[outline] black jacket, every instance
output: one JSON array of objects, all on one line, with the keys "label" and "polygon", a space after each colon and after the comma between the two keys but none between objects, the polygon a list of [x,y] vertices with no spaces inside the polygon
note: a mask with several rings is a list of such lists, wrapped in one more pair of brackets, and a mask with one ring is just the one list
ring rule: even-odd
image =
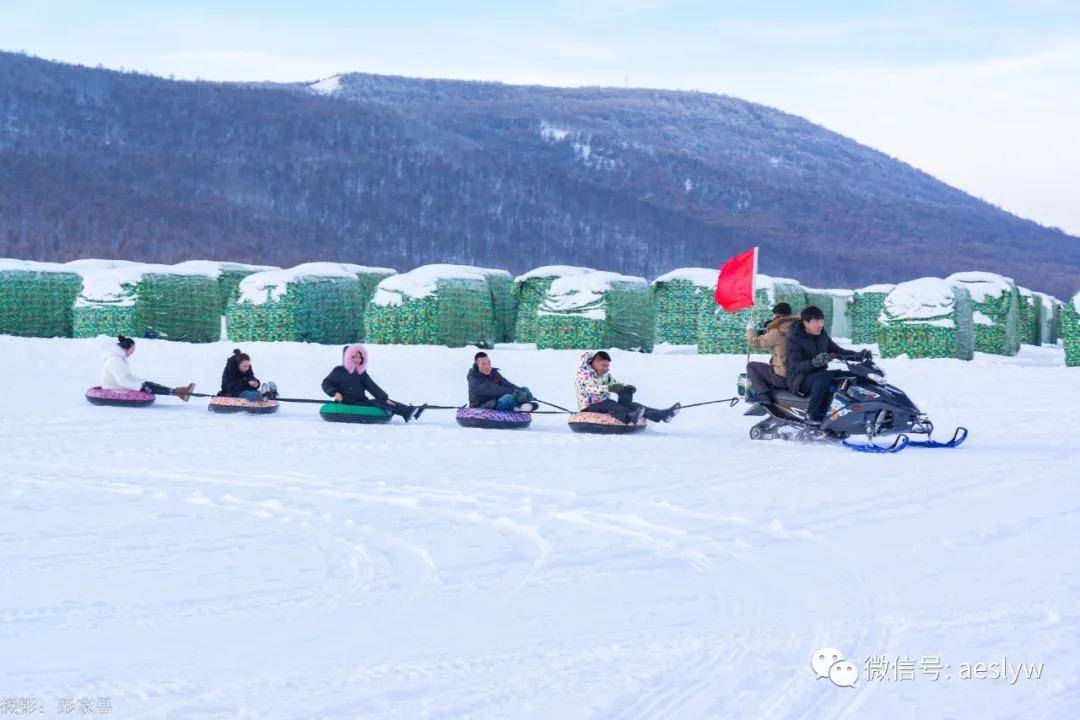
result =
[{"label": "black jacket", "polygon": [[469,406],[475,408],[480,407],[486,403],[497,399],[520,388],[503,377],[497,368],[493,367],[489,375],[482,374],[475,363],[467,374],[469,401]]},{"label": "black jacket", "polygon": [[812,361],[815,356],[821,353],[827,353],[842,356],[852,355],[853,351],[843,349],[835,343],[824,329],[819,335],[814,336],[807,333],[802,322],[796,322],[793,326],[787,341],[786,351],[786,374],[788,390],[797,393],[804,378],[809,374],[825,369],[813,367]]},{"label": "black jacket", "polygon": [[229,358],[223,371],[219,396],[238,397],[242,391],[258,389],[249,385],[249,381],[257,380],[251,367],[245,372],[240,372],[239,365],[234,356]]},{"label": "black jacket", "polygon": [[385,404],[389,397],[373,380],[368,372],[356,374],[350,373],[342,366],[336,366],[322,382],[322,389],[327,395],[332,397],[337,393],[341,393],[344,404],[364,404],[368,402],[367,392],[371,394],[378,403]]}]

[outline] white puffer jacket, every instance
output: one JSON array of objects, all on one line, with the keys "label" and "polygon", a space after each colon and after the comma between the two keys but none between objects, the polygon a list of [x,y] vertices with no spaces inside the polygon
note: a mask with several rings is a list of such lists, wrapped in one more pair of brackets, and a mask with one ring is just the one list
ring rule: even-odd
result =
[{"label": "white puffer jacket", "polygon": [[131,371],[123,349],[119,346],[114,339],[104,344],[102,356],[102,366],[100,386],[104,388],[139,390],[142,386],[145,380],[135,375]]}]

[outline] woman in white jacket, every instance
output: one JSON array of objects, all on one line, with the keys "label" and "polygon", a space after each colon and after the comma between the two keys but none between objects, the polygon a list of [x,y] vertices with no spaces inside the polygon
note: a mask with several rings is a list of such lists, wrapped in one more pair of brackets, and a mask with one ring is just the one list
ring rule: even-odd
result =
[{"label": "woman in white jacket", "polygon": [[110,341],[105,343],[102,357],[103,358],[100,387],[108,389],[126,389],[162,395],[174,395],[187,402],[194,387],[194,383],[178,388],[169,388],[143,379],[132,373],[127,360],[135,351],[135,341],[131,338],[118,335],[116,342]]}]

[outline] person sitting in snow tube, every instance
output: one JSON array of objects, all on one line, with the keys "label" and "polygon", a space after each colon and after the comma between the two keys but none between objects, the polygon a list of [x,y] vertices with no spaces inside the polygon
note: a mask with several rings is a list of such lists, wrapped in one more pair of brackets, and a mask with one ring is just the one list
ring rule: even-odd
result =
[{"label": "person sitting in snow tube", "polygon": [[[322,383],[322,389],[329,396],[333,397],[335,403],[351,405],[363,405],[380,407],[389,412],[400,416],[407,422],[420,416],[423,409],[407,404],[395,402],[376,384],[367,371],[368,363],[368,352],[362,344],[355,344],[344,347],[343,364],[334,368]],[[367,398],[367,393],[372,394],[372,399]]]},{"label": "person sitting in snow tube", "polygon": [[[646,420],[669,422],[675,416],[680,408],[680,404],[676,403],[668,409],[662,410],[646,407],[633,401],[633,395],[636,390],[633,386],[620,383],[609,374],[611,358],[606,351],[599,351],[594,354],[584,353],[577,375],[575,387],[579,413],[597,413],[609,415],[628,425],[637,425],[643,416]],[[611,393],[617,393],[618,400],[610,398]]]},{"label": "person sitting in snow tube", "polygon": [[474,363],[467,374],[469,407],[508,412],[534,412],[539,405],[532,399],[532,395],[528,388],[518,386],[502,376],[498,368],[493,367],[488,354],[482,351],[475,354]]},{"label": "person sitting in snow tube", "polygon": [[218,396],[240,398],[254,402],[265,399],[274,400],[277,394],[276,386],[272,383],[263,384],[255,377],[252,366],[250,356],[238,349],[234,349],[233,355],[228,358],[222,375],[221,386]]},{"label": "person sitting in snow tube", "polygon": [[125,389],[160,395],[174,395],[187,402],[195,386],[193,382],[183,387],[171,388],[140,378],[132,373],[127,360],[135,352],[135,342],[131,337],[118,336],[115,342],[109,340],[103,349],[100,387],[104,389]]}]

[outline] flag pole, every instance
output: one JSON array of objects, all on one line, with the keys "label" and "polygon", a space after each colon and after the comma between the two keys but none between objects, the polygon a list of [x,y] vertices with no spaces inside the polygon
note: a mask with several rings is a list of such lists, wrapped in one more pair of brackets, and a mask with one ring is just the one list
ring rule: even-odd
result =
[{"label": "flag pole", "polygon": [[[754,303],[751,307],[751,328],[755,327],[756,309],[756,282],[758,267],[758,254],[759,250],[757,246],[754,247],[754,256],[752,282],[752,289],[751,293]],[[746,361],[749,365],[751,354],[751,347],[749,339],[747,341],[747,356]]]}]

